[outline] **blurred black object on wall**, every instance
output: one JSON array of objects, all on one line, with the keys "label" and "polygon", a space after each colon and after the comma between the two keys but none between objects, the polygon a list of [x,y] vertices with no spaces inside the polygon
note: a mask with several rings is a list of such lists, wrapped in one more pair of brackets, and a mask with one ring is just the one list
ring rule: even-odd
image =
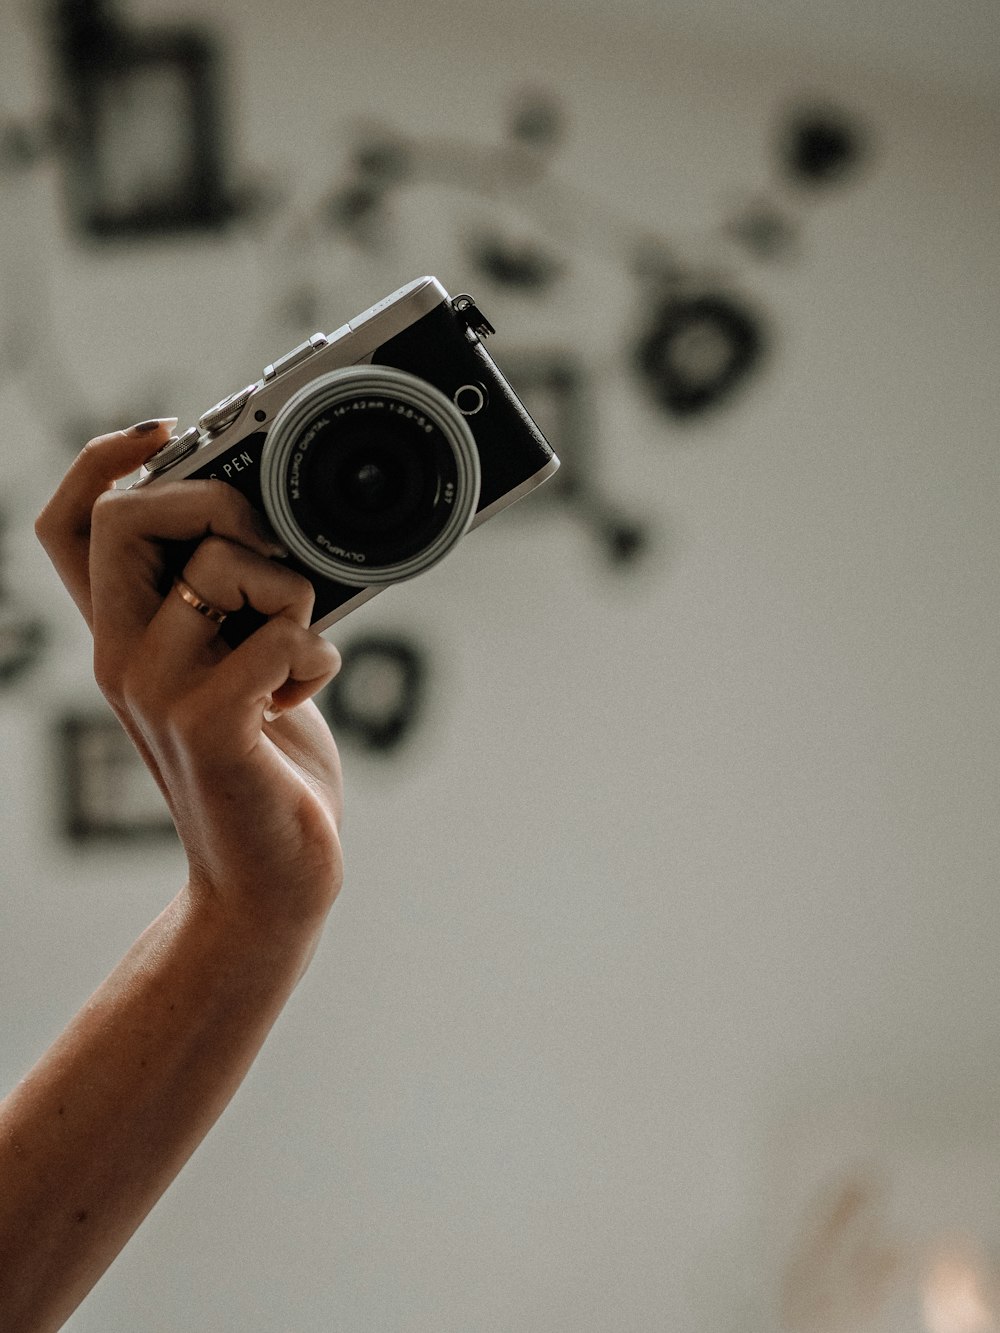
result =
[{"label": "blurred black object on wall", "polygon": [[226,188],[226,157],[222,124],[220,48],[208,31],[192,26],[134,28],[120,18],[109,0],[55,0],[51,12],[55,64],[56,118],[73,224],[85,236],[106,240],[220,228],[236,211]]},{"label": "blurred black object on wall", "polygon": [[316,700],[339,740],[373,755],[389,755],[398,749],[410,738],[420,722],[424,705],[429,664],[422,648],[407,636],[395,633],[378,633],[357,638],[342,649],[342,669]]},{"label": "blurred black object on wall", "polygon": [[635,350],[634,366],[657,404],[675,418],[689,418],[726,402],[760,366],[766,343],[763,321],[745,303],[721,290],[705,290],[692,293],[671,293],[658,305],[651,323]]}]

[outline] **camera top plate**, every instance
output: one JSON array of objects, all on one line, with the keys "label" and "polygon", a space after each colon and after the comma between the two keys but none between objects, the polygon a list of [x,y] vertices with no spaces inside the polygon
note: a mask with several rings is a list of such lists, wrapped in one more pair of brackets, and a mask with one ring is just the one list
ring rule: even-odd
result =
[{"label": "camera top plate", "polygon": [[[350,321],[346,327],[353,335],[361,334],[369,352],[398,335],[418,319],[449,299],[448,293],[438,280],[431,276],[424,276],[406,284]],[[338,334],[331,334],[330,341],[334,341]]]}]

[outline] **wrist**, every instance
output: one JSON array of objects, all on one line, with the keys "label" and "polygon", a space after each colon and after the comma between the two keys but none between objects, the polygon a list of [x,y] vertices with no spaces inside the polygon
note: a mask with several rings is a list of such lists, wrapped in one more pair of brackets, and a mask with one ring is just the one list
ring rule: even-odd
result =
[{"label": "wrist", "polygon": [[294,985],[308,965],[319,943],[332,900],[307,912],[290,912],[222,892],[214,884],[192,874],[174,902],[185,927],[238,984],[240,974],[264,986],[276,984],[280,987],[290,976]]},{"label": "wrist", "polygon": [[194,908],[229,931],[251,934],[293,944],[300,937],[309,938],[321,930],[343,882],[343,865],[339,839],[330,819],[325,819],[321,837],[297,823],[291,829],[278,825],[253,837],[248,829],[195,829],[192,837],[191,820],[177,823],[188,855],[188,881],[183,892]]}]

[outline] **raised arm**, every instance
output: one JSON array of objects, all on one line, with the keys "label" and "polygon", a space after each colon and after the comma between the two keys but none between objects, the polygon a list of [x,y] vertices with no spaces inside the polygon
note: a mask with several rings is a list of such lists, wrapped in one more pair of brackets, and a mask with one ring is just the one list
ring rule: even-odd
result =
[{"label": "raised arm", "polygon": [[[340,848],[341,780],[336,748],[311,698],[340,666],[335,648],[308,629],[313,589],[274,559],[270,539],[242,496],[223,483],[190,481],[131,491],[114,488],[166,440],[170,422],[156,422],[102,437],[86,445],[36,524],[38,536],[92,630],[97,681],[162,788],[187,855],[188,881],[24,1080],[0,1104],[0,1328],[15,1333],[59,1328],[110,1264],[212,1125],[238,1086],[311,956],[342,879]],[[193,600],[224,613],[249,602],[270,619],[234,651],[218,637],[218,617],[198,612]],[[182,575],[196,597],[169,589],[169,543],[198,543]]]}]

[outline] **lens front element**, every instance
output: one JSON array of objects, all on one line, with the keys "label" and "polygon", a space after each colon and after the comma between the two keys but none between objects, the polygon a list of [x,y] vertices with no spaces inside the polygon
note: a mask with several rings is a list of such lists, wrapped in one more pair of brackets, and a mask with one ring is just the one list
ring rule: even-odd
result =
[{"label": "lens front element", "polygon": [[422,379],[392,367],[352,366],[328,373],[309,383],[281,408],[265,442],[260,466],[264,506],[277,536],[295,556],[315,572],[351,586],[386,584],[412,577],[437,562],[469,527],[478,503],[480,479],[478,450],[464,418],[442,393]]}]

